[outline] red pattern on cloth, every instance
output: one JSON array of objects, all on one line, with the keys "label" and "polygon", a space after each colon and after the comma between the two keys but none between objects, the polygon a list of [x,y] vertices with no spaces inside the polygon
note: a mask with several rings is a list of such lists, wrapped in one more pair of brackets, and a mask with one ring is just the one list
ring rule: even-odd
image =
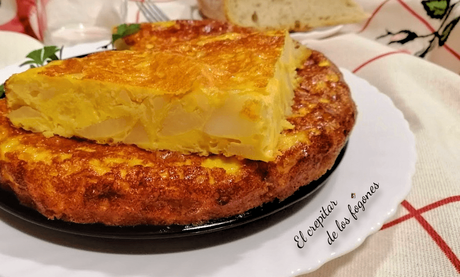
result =
[{"label": "red pattern on cloth", "polygon": [[428,28],[431,32],[435,32],[435,29],[420,15],[408,6],[407,4],[400,0],[395,0],[399,3],[409,12],[414,16]]},{"label": "red pattern on cloth", "polygon": [[422,213],[435,209],[447,204],[455,202],[460,202],[460,195],[449,197],[438,201],[425,206],[419,209],[415,209],[408,201],[405,200],[400,204],[410,212],[406,215],[389,222],[383,225],[380,231],[384,230],[399,224],[414,217],[427,232],[433,240],[439,247],[450,261],[460,275],[460,259],[454,253],[451,248],[432,226],[422,217]]},{"label": "red pattern on cloth", "polygon": [[[432,32],[435,32],[436,30],[421,16],[417,13],[405,3],[403,1],[399,0],[397,0],[403,7],[418,19]],[[456,52],[446,44],[445,43],[444,48],[447,50],[456,57],[456,58],[460,60],[460,54]]]},{"label": "red pattern on cloth", "polygon": [[399,51],[394,51],[386,53],[376,56],[371,59],[368,60],[364,62],[353,70],[352,72],[355,73],[364,67],[368,64],[374,61],[387,56],[390,55],[403,53],[408,54],[410,54],[410,52],[406,50],[397,50]]},{"label": "red pattern on cloth", "polygon": [[[420,21],[432,34],[438,31],[423,17],[427,15],[422,15],[417,12],[409,5],[405,1],[401,0],[396,0],[392,1],[386,0],[380,3],[372,12],[370,17],[368,19],[363,25],[362,28],[356,33],[362,33],[367,29],[378,13],[380,13],[385,5],[386,5],[390,2],[396,2],[405,10]],[[451,47],[446,43],[442,47],[448,52],[453,55],[456,59],[460,61],[460,54]],[[422,2],[424,1],[419,1]]]},{"label": "red pattern on cloth", "polygon": [[27,34],[35,38],[37,38],[31,27],[29,20],[30,15],[31,11],[35,10],[35,0],[16,0],[17,9],[16,13],[16,17],[15,17],[10,21],[5,24],[0,25],[0,30],[13,31]]},{"label": "red pattern on cloth", "polygon": [[[417,214],[421,214],[423,213],[442,206],[451,203],[456,202],[460,202],[460,194],[459,196],[455,196],[449,197],[425,206],[419,209],[417,209]],[[414,213],[410,213],[406,215],[398,218],[387,223],[382,226],[381,230],[383,230],[391,227],[405,221],[414,217],[415,215]]]},{"label": "red pattern on cloth", "polygon": [[460,261],[459,259],[445,241],[427,221],[422,217],[420,212],[411,205],[408,201],[405,200],[400,204],[409,211],[427,232],[434,241],[441,249],[456,269],[460,275]]},{"label": "red pattern on cloth", "polygon": [[1,25],[0,26],[0,30],[10,31],[23,33],[25,32],[24,28],[25,29],[18,17],[15,17],[10,21],[5,24]]},{"label": "red pattern on cloth", "polygon": [[391,1],[389,0],[385,0],[373,11],[371,15],[367,20],[365,24],[364,24],[362,28],[358,33],[360,33],[364,31],[369,25],[372,20],[375,16],[388,1]]}]

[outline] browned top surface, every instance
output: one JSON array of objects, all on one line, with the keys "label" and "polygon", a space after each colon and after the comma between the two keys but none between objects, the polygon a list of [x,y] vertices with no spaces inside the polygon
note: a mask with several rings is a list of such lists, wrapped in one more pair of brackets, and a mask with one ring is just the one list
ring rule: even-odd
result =
[{"label": "browned top surface", "polygon": [[142,50],[154,47],[158,49],[169,48],[171,43],[178,43],[186,41],[192,41],[204,36],[209,37],[214,37],[229,33],[238,33],[244,35],[254,33],[254,29],[237,26],[222,22],[210,20],[178,20],[171,24],[166,24],[162,23],[158,24],[146,23],[142,23],[140,31],[123,39],[127,45],[133,47],[133,50]]},{"label": "browned top surface", "polygon": [[187,21],[178,21],[173,25],[168,27],[152,24],[142,24],[139,32],[124,39],[128,44],[135,43],[130,50],[150,50],[146,51],[126,51],[120,52],[110,51],[94,54],[78,59],[70,59],[54,62],[40,69],[40,73],[49,76],[69,76],[73,78],[97,80],[137,86],[160,88],[172,92],[186,90],[198,83],[205,86],[213,86],[231,89],[262,88],[266,86],[274,71],[274,66],[282,51],[287,33],[282,31],[260,32],[244,28],[233,27],[227,24],[215,22]]}]

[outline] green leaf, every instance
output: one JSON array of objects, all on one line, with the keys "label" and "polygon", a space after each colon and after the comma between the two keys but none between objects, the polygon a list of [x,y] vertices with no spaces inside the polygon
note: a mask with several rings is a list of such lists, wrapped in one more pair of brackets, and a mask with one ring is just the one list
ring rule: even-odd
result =
[{"label": "green leaf", "polygon": [[21,64],[20,66],[22,66],[30,64],[30,68],[34,68],[36,67],[43,66],[44,64],[53,60],[57,60],[60,58],[55,54],[61,50],[61,49],[56,46],[45,46],[44,48],[35,50],[29,53],[26,57],[30,59]]},{"label": "green leaf", "polygon": [[133,34],[138,32],[140,29],[140,24],[128,24],[130,25],[124,24],[122,24],[117,27],[117,31],[116,34],[112,34],[112,43],[113,43],[117,40],[122,38]]},{"label": "green leaf", "polygon": [[118,34],[122,35],[125,30],[127,29],[128,25],[126,24],[122,24],[118,26],[117,29],[117,34]]},{"label": "green leaf", "polygon": [[23,63],[19,65],[22,66],[29,64],[33,64],[37,63],[33,60],[28,60]]},{"label": "green leaf", "polygon": [[140,29],[140,24],[130,24],[127,28],[122,34],[123,37],[131,35],[138,32]]},{"label": "green leaf", "polygon": [[4,84],[3,84],[1,85],[0,86],[0,98],[3,98],[5,93],[4,86]]},{"label": "green leaf", "polygon": [[443,46],[447,40],[451,32],[460,20],[460,16],[455,18],[449,23],[448,23],[442,32],[439,38],[439,46]]},{"label": "green leaf", "polygon": [[54,54],[60,50],[57,46],[46,46],[42,49],[44,50],[43,57],[43,61],[45,61],[47,59],[53,57],[51,56],[55,56],[58,57]]},{"label": "green leaf", "polygon": [[421,2],[428,16],[435,19],[442,19],[446,14],[448,10],[450,4],[450,0],[426,0]]},{"label": "green leaf", "polygon": [[58,58],[56,54],[60,49],[58,47],[54,46],[45,46],[43,49],[43,64],[40,65],[42,65],[53,60],[57,60]]},{"label": "green leaf", "polygon": [[42,49],[38,49],[29,53],[26,57],[31,59],[33,61],[38,64],[41,64],[42,62]]},{"label": "green leaf", "polygon": [[112,34],[112,42],[114,42],[119,39],[123,37],[119,34]]},{"label": "green leaf", "polygon": [[59,57],[55,54],[54,54],[48,58],[51,60],[59,60]]}]

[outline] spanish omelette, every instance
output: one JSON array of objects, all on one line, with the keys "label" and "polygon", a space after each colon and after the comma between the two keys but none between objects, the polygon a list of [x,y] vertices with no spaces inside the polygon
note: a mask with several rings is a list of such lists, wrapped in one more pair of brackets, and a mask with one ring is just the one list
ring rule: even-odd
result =
[{"label": "spanish omelette", "polygon": [[301,81],[295,92],[292,114],[288,119],[294,128],[284,130],[279,145],[280,154],[274,161],[266,162],[216,155],[202,156],[171,151],[147,151],[131,145],[103,145],[82,139],[54,136],[47,138],[39,133],[34,133],[13,127],[6,115],[8,111],[5,100],[0,100],[0,182],[3,188],[13,191],[22,204],[34,208],[49,219],[59,219],[76,223],[102,223],[106,225],[125,226],[145,224],[153,225],[192,224],[201,224],[211,220],[233,216],[277,199],[282,200],[293,194],[300,187],[306,185],[322,176],[333,164],[346,142],[355,123],[357,111],[349,89],[337,67],[320,52],[314,51],[297,71]]}]

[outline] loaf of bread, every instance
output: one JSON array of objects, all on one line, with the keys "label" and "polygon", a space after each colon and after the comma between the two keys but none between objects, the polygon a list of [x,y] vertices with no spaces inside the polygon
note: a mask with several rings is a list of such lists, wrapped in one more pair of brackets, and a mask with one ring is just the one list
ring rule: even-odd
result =
[{"label": "loaf of bread", "polygon": [[230,22],[236,25],[247,27],[252,27],[263,30],[270,29],[286,29],[292,31],[306,31],[315,28],[342,24],[355,23],[363,20],[368,16],[359,5],[353,0],[324,0],[320,1],[316,0],[198,0],[198,6],[203,16],[208,18]]}]

